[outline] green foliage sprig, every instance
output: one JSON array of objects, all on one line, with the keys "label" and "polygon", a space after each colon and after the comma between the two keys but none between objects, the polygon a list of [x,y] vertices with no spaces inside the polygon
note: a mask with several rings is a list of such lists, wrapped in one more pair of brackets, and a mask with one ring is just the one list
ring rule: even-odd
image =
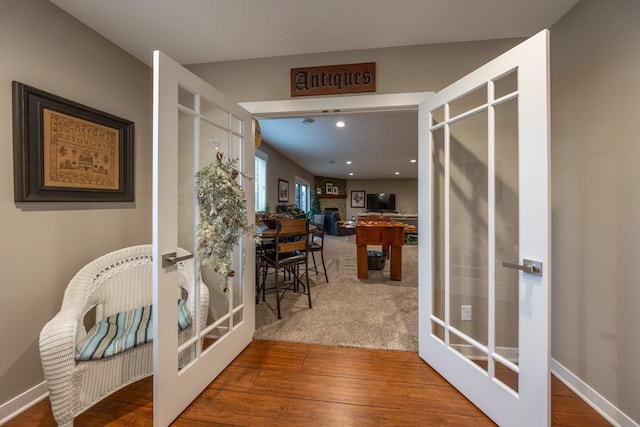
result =
[{"label": "green foliage sprig", "polygon": [[[196,175],[196,186],[195,190],[199,205],[199,213],[200,221],[196,228],[199,241],[199,248],[200,256],[204,263],[209,265],[218,273],[226,277],[233,277],[235,273],[231,255],[243,233],[254,233],[254,226],[248,222],[245,194],[237,179],[239,175],[251,180],[252,178],[236,168],[237,159],[230,159],[223,161],[223,154],[218,151],[215,162],[199,170]],[[224,292],[228,291],[227,280],[223,280],[221,287]]]}]

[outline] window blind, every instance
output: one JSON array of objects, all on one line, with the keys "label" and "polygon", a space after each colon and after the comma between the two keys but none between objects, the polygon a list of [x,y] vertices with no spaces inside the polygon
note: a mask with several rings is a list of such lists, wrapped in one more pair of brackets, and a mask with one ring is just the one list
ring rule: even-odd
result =
[{"label": "window blind", "polygon": [[255,159],[255,211],[258,212],[266,210],[266,159],[256,156]]}]

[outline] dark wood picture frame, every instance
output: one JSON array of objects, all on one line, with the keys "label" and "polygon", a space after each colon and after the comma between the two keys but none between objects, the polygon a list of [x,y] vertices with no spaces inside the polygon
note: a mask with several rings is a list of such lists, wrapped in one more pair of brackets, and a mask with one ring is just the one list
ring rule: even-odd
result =
[{"label": "dark wood picture frame", "polygon": [[364,208],[365,206],[365,191],[356,190],[352,190],[354,191],[351,191],[351,207],[354,208]]},{"label": "dark wood picture frame", "polygon": [[278,179],[278,201],[281,202],[288,202],[289,200],[289,182],[281,179]]},{"label": "dark wood picture frame", "polygon": [[129,202],[134,200],[134,123],[129,121],[15,81],[12,83],[13,101],[14,177],[14,198],[16,202],[31,202],[56,201],[71,202],[86,201]]}]

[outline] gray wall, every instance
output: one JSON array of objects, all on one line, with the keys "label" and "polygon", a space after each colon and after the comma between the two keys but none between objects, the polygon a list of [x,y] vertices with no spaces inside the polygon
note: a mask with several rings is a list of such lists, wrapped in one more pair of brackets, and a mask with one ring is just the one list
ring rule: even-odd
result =
[{"label": "gray wall", "polygon": [[376,72],[377,94],[428,91],[440,89],[514,46],[520,40],[507,39],[501,40],[414,46],[338,52],[202,64],[194,64],[186,67],[224,93],[241,102],[290,99],[290,68],[299,67],[376,61]]},{"label": "gray wall", "polygon": [[275,213],[278,205],[278,179],[288,181],[289,185],[289,200],[287,204],[295,204],[295,180],[296,176],[309,182],[310,187],[310,191],[314,191],[313,185],[314,179],[312,174],[285,157],[266,143],[263,142],[257,149],[268,155],[266,180],[267,186],[267,192],[266,201],[271,213]]},{"label": "gray wall", "polygon": [[346,205],[347,219],[359,213],[366,212],[366,208],[351,208],[351,191],[365,191],[366,194],[384,192],[396,194],[396,208],[400,213],[415,214],[418,212],[418,179],[383,179],[357,180],[347,180],[347,200]]},{"label": "gray wall", "polygon": [[[0,234],[0,269],[2,273],[2,297],[0,301],[0,340],[3,344],[0,354],[0,405],[43,381],[38,348],[38,338],[41,328],[59,310],[66,285],[76,272],[90,260],[109,251],[125,246],[151,242],[151,69],[105,40],[47,1],[39,0],[1,0],[0,5],[0,98]],[[11,83],[12,79],[135,122],[135,203],[14,203],[13,182]]]},{"label": "gray wall", "polygon": [[640,252],[640,195],[639,191],[640,173],[640,135],[638,131],[640,87],[640,2],[636,0],[617,0],[613,2],[583,0],[552,28],[551,92],[552,96],[552,230],[553,236],[552,347],[553,357],[634,420],[640,424],[640,335],[637,328],[640,323],[640,285],[636,269]]}]

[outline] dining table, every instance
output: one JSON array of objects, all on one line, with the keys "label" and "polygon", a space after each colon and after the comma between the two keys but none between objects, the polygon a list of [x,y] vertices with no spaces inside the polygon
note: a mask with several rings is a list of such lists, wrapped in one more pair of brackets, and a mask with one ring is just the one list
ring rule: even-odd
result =
[{"label": "dining table", "polygon": [[[276,234],[276,228],[268,226],[264,224],[260,224],[256,226],[256,236],[262,239],[271,239],[275,238]],[[316,230],[316,226],[311,224],[309,226],[309,234],[313,234]],[[281,236],[286,237],[286,234],[281,233]]]}]

